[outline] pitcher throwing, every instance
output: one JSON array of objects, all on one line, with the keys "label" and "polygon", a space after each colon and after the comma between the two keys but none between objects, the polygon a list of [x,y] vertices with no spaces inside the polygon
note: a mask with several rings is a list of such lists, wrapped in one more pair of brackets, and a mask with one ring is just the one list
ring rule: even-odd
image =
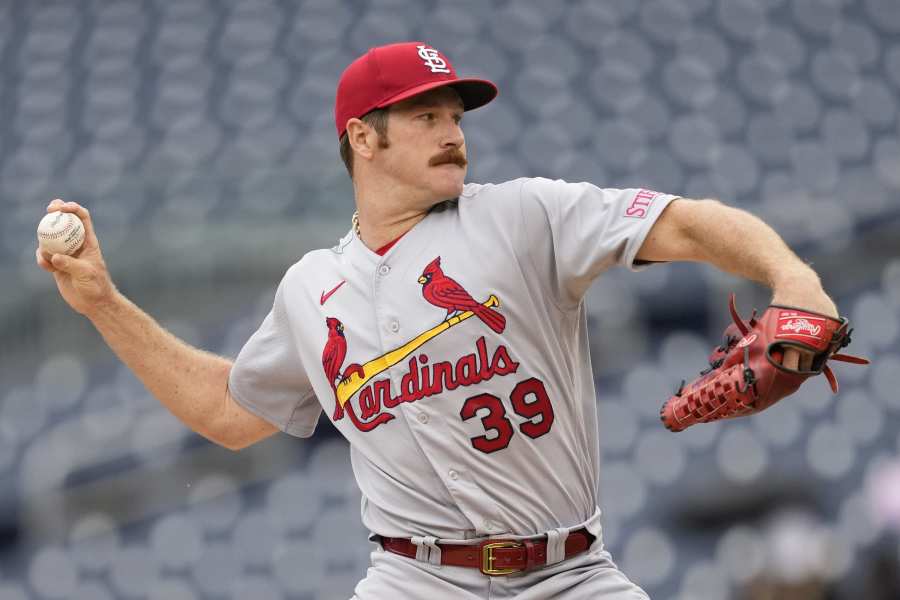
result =
[{"label": "pitcher throwing", "polygon": [[[193,348],[175,338],[116,290],[107,271],[87,208],[71,202],[53,201],[47,209],[75,213],[83,220],[87,236],[76,256],[36,254],[38,265],[53,273],[63,298],[76,310],[89,318],[120,358],[167,408],[197,433],[237,451],[280,431],[302,437],[312,436],[323,410],[350,444],[355,476],[363,495],[362,519],[376,545],[366,577],[356,587],[354,599],[377,600],[388,598],[640,599],[648,596],[618,569],[603,546],[597,492],[600,467],[596,396],[590,358],[584,297],[590,285],[612,266],[636,269],[666,261],[701,261],[772,287],[774,305],[797,307],[830,319],[839,315],[814,274],[763,221],[713,200],[690,200],[646,189],[606,189],[590,184],[527,177],[501,183],[466,183],[467,153],[461,122],[466,111],[488,104],[498,92],[489,80],[459,78],[446,55],[420,41],[376,47],[354,61],[340,77],[334,109],[340,153],[353,181],[356,209],[349,232],[332,248],[311,251],[288,269],[276,292],[272,310],[233,361]],[[819,373],[823,365],[801,347],[787,345],[778,356],[785,368]]]}]

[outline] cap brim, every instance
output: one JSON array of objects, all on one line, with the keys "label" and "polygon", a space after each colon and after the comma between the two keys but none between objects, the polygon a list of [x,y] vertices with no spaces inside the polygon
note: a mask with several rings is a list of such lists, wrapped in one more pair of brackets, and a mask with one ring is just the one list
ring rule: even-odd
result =
[{"label": "cap brim", "polygon": [[376,108],[383,108],[430,90],[442,87],[453,87],[460,95],[465,111],[476,109],[492,101],[498,94],[498,88],[492,81],[473,78],[463,78],[461,79],[436,81],[411,88],[381,102]]}]

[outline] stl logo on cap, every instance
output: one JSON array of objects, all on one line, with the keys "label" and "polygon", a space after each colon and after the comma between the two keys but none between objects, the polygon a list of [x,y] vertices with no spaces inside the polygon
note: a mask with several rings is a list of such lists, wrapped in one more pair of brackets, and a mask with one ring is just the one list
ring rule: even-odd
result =
[{"label": "stl logo on cap", "polygon": [[458,77],[449,58],[424,41],[410,41],[375,47],[353,61],[344,71],[339,79],[335,101],[335,124],[339,140],[345,134],[347,122],[352,118],[361,118],[372,110],[384,108],[421,93],[443,86],[452,86],[459,95],[466,111],[485,105],[498,95],[496,85],[487,79]]},{"label": "stl logo on cap", "polygon": [[430,68],[432,73],[450,73],[447,63],[440,55],[436,49],[423,45],[417,45],[418,54],[423,60],[425,66]]}]

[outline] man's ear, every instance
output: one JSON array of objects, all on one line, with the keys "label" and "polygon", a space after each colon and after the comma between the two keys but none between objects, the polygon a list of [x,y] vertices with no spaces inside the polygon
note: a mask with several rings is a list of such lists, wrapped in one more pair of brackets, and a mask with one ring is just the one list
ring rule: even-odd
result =
[{"label": "man's ear", "polygon": [[371,158],[373,154],[373,150],[377,145],[377,134],[373,128],[358,118],[352,118],[347,121],[346,128],[346,133],[348,137],[348,141],[355,153],[365,158]]}]

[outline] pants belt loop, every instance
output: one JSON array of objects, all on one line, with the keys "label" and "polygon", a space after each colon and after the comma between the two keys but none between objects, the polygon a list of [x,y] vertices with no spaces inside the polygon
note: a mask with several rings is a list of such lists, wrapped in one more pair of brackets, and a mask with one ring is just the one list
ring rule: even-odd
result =
[{"label": "pants belt loop", "polygon": [[547,531],[547,553],[546,564],[549,565],[561,562],[565,559],[565,543],[569,533],[568,528],[558,528]]},{"label": "pants belt loop", "polygon": [[433,565],[440,566],[441,564],[441,549],[437,544],[437,538],[433,536],[427,536],[423,538],[423,545],[429,549],[428,558],[428,562]]},{"label": "pants belt loop", "polygon": [[417,549],[416,556],[416,560],[424,562],[429,562],[430,548],[424,544],[426,537],[417,536],[413,536],[410,541],[415,545]]},{"label": "pants belt loop", "polygon": [[441,562],[441,550],[437,544],[437,538],[434,536],[413,536],[410,541],[416,546],[416,560],[434,565],[440,566]]}]

